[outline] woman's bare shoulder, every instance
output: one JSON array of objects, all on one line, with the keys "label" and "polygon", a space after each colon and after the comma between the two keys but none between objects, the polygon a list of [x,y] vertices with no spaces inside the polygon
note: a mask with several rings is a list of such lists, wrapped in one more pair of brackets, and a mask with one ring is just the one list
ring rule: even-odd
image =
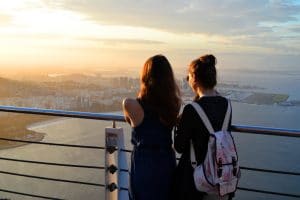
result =
[{"label": "woman's bare shoulder", "polygon": [[135,127],[142,122],[144,116],[143,109],[140,104],[136,99],[129,98],[125,98],[123,101],[123,109],[125,116],[125,118],[129,119],[130,123],[133,127]]},{"label": "woman's bare shoulder", "polygon": [[139,105],[138,101],[136,99],[130,98],[125,98],[123,101],[122,106],[123,104],[123,109],[130,110],[131,110],[138,107]]}]

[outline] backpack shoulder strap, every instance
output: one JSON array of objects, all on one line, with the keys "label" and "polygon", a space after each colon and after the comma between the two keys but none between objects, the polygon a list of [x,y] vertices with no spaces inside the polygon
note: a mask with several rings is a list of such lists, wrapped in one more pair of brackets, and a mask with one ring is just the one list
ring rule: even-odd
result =
[{"label": "backpack shoulder strap", "polygon": [[207,116],[204,111],[199,104],[195,102],[191,102],[191,104],[197,112],[200,117],[202,120],[205,126],[211,135],[212,134],[215,132]]},{"label": "backpack shoulder strap", "polygon": [[[192,105],[200,117],[210,134],[214,134],[215,131],[214,130],[207,116],[202,108],[199,104],[195,102],[191,102],[190,104]],[[191,164],[194,169],[196,168],[197,164],[196,158],[195,157],[195,153],[192,140],[190,140],[190,154]]]},{"label": "backpack shoulder strap", "polygon": [[190,142],[190,156],[191,166],[195,169],[197,166],[198,165],[195,157],[195,152],[193,147],[193,143],[191,139]]},{"label": "backpack shoulder strap", "polygon": [[231,105],[230,100],[227,100],[228,104],[227,109],[223,123],[222,128],[223,131],[227,131],[229,124],[229,123],[231,112],[232,108],[231,110]]}]

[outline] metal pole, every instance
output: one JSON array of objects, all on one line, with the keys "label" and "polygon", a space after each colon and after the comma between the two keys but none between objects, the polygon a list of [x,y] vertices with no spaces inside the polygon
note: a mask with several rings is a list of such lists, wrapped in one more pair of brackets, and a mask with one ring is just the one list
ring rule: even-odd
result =
[{"label": "metal pole", "polygon": [[106,167],[105,174],[105,182],[106,186],[105,193],[105,200],[116,200],[118,199],[117,180],[117,172],[116,174],[117,169],[116,165],[115,154],[117,147],[117,138],[118,136],[114,128],[105,128],[105,169]]},{"label": "metal pole", "polygon": [[[129,186],[128,182],[129,178],[127,170],[128,168],[127,156],[128,154],[124,151],[121,150],[126,148],[125,147],[124,133],[122,128],[119,128],[118,143],[118,184],[119,188],[125,188],[127,189]],[[118,194],[119,200],[128,200],[129,198],[128,194],[128,190],[123,189],[120,189]]]}]

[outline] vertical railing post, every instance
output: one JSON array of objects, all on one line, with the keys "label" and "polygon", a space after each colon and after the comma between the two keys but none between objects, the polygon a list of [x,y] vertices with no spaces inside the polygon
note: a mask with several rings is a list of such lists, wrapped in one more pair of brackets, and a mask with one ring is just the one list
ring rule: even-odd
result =
[{"label": "vertical railing post", "polygon": [[118,185],[120,189],[118,193],[119,200],[127,200],[129,199],[128,192],[128,186],[129,174],[127,170],[128,170],[127,153],[122,149],[125,149],[125,145],[124,134],[123,130],[119,132],[118,139],[118,181]]},{"label": "vertical railing post", "polygon": [[106,186],[105,193],[105,200],[117,200],[118,198],[117,173],[116,174],[117,169],[115,155],[117,149],[118,141],[118,133],[115,128],[113,128],[107,127],[109,128],[105,128],[105,169],[106,167],[105,174],[105,182]]}]

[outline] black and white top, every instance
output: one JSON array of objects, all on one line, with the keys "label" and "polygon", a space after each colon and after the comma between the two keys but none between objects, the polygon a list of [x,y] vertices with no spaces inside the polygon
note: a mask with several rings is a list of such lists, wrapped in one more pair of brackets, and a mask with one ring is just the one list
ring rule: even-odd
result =
[{"label": "black and white top", "polygon": [[[181,153],[181,157],[175,171],[173,190],[174,200],[192,200],[196,199],[199,200],[203,199],[205,193],[198,191],[195,187],[193,176],[193,169],[191,165],[190,152],[190,143],[191,139],[195,148],[195,155],[197,163],[199,164],[203,162],[206,156],[209,137],[209,133],[197,112],[192,105],[187,105],[184,109],[178,124],[175,130],[174,140],[174,144],[175,150],[179,153]],[[226,113],[228,104],[228,100],[221,96],[204,96],[195,100],[195,102],[199,104],[206,114],[212,126],[215,131],[221,130],[223,123],[224,118]],[[229,125],[230,130],[231,120],[232,116],[230,116]],[[229,200],[235,195],[231,194]]]},{"label": "black and white top", "polygon": [[[198,164],[204,161],[207,150],[207,146],[209,137],[209,133],[204,124],[195,110],[192,105],[187,105],[184,109],[176,131],[175,132],[174,144],[175,148],[178,153],[184,153],[189,152],[190,148],[190,140],[192,139],[195,149],[196,159]],[[194,101],[199,104],[206,114],[208,118],[211,123],[214,130],[217,131],[222,129],[223,121],[224,120],[228,105],[228,100],[221,96],[204,96]],[[230,117],[228,129],[230,129],[231,121],[231,115]]]}]

